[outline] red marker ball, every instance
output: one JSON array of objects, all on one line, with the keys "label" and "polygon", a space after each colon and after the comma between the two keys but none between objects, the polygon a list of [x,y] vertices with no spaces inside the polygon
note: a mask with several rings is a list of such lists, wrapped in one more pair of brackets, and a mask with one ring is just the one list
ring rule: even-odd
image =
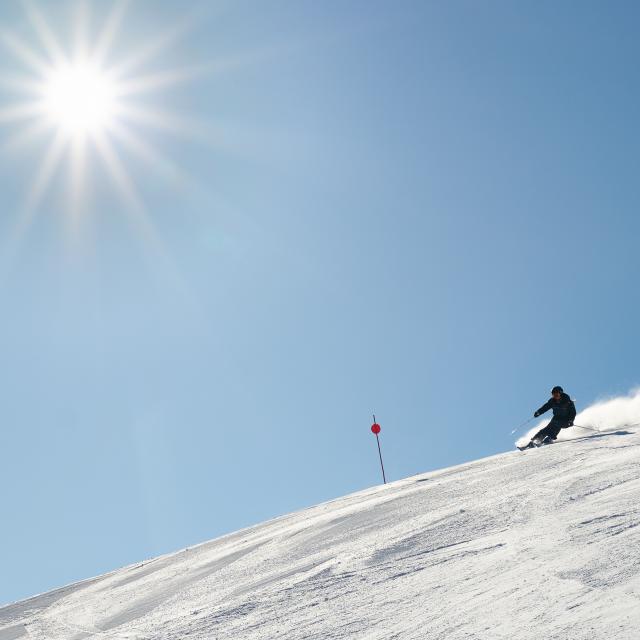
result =
[{"label": "red marker ball", "polygon": [[376,423],[374,423],[371,427],[371,431],[376,435],[380,433],[381,429],[380,425]]}]

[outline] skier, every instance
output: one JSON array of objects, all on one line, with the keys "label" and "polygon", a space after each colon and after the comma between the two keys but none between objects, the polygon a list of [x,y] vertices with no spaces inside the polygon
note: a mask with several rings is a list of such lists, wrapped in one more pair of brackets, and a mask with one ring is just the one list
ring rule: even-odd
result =
[{"label": "skier", "polygon": [[572,426],[576,415],[576,409],[574,403],[568,394],[564,393],[563,387],[556,386],[551,391],[552,397],[541,407],[534,413],[534,417],[538,417],[551,409],[553,410],[553,417],[549,424],[539,431],[532,439],[530,445],[535,446],[542,444],[549,444],[556,440],[557,436],[561,429],[567,428]]}]

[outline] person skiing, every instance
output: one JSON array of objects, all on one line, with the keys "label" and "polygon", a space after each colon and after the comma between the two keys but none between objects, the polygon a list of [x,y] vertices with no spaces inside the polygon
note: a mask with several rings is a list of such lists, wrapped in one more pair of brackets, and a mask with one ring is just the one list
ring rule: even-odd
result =
[{"label": "person skiing", "polygon": [[555,386],[551,391],[552,397],[534,413],[534,417],[538,417],[551,409],[553,410],[553,417],[551,421],[532,438],[531,443],[534,445],[545,443],[551,443],[555,441],[561,429],[567,428],[572,426],[576,415],[576,410],[575,405],[568,394],[564,392],[563,388],[559,386]]}]

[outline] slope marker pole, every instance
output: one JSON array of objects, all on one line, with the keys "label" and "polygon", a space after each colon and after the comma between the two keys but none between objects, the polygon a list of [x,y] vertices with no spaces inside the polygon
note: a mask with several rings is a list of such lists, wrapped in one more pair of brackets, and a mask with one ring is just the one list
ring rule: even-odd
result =
[{"label": "slope marker pole", "polygon": [[381,451],[381,448],[379,438],[379,434],[381,430],[380,425],[376,421],[375,413],[373,416],[373,424],[371,427],[372,434],[373,432],[376,437],[379,455],[382,472],[383,479],[383,483],[386,484],[386,478],[385,473]]}]

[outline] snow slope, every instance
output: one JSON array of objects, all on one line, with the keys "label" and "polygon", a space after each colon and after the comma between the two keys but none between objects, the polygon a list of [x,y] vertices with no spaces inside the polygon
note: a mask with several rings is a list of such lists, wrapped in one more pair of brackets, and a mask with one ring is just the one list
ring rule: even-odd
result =
[{"label": "snow slope", "polygon": [[562,434],[575,440],[520,453],[516,451],[377,487],[262,524],[189,549],[132,566],[0,609],[0,640],[38,640],[129,639],[134,640],[293,639],[534,639],[591,640],[600,638],[638,640],[640,630],[640,428],[623,426],[640,421],[640,395],[595,406],[578,416],[577,424],[598,424],[607,434],[573,429]]}]

